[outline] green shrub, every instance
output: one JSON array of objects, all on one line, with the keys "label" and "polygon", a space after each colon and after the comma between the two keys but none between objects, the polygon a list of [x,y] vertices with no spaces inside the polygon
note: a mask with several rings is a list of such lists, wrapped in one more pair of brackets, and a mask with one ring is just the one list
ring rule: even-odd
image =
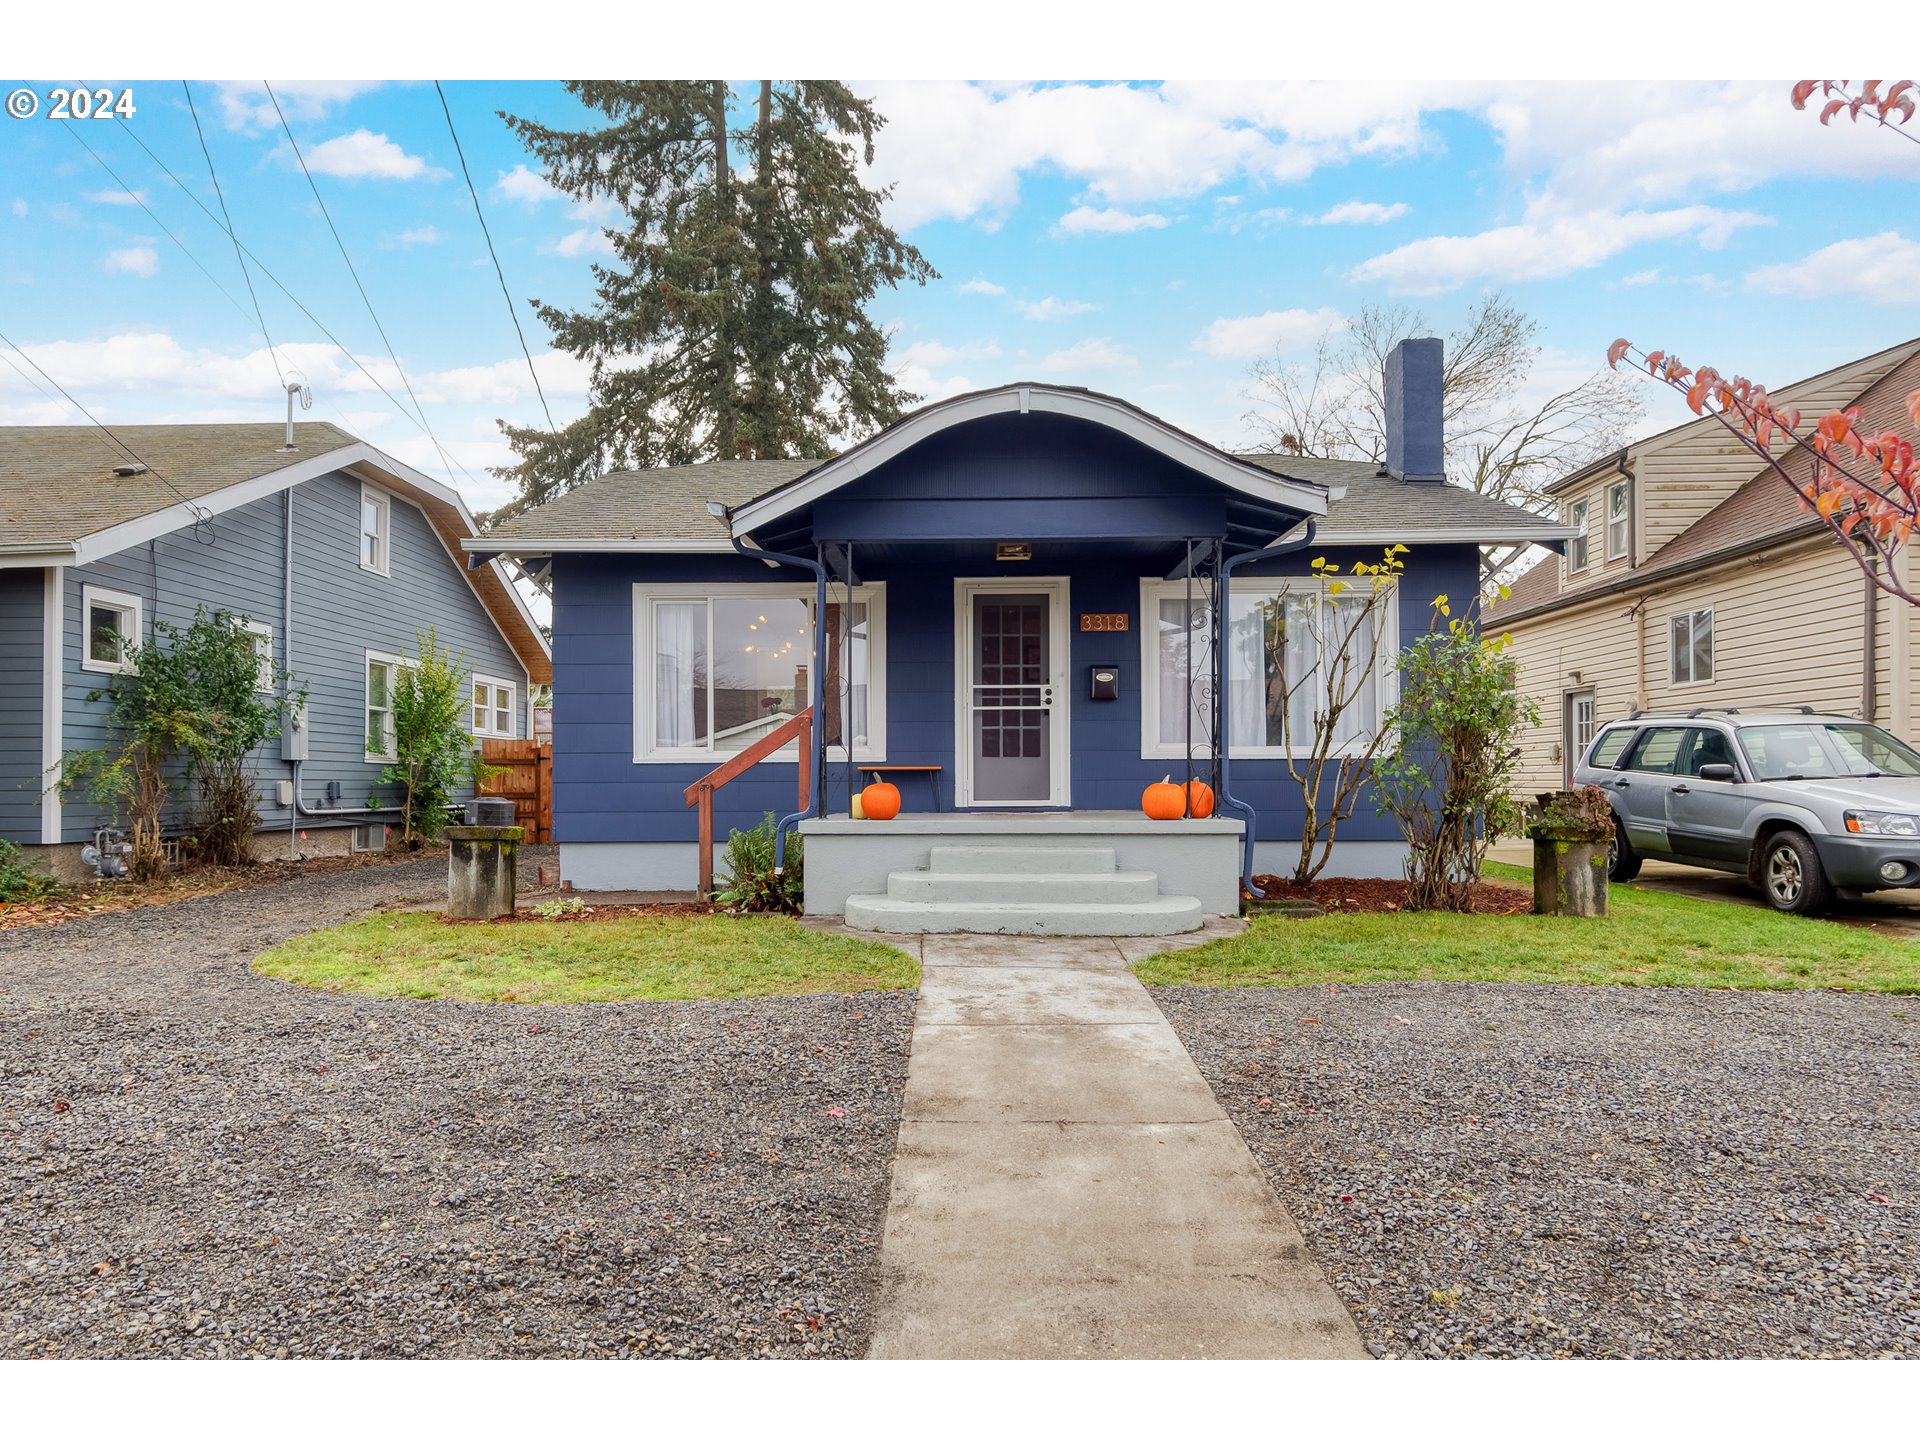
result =
[{"label": "green shrub", "polygon": [[410,847],[417,837],[435,840],[448,823],[449,808],[462,786],[476,786],[499,769],[482,764],[466,724],[471,697],[469,668],[462,653],[451,653],[439,645],[432,627],[417,633],[417,662],[400,667],[392,699],[392,741],[396,761],[381,772],[380,781],[402,786],[404,815],[401,843]]},{"label": "green shrub", "polygon": [[0,839],[0,903],[18,903],[44,899],[61,891],[64,886],[40,868],[38,860],[27,860],[18,844]]},{"label": "green shrub", "polygon": [[759,825],[748,831],[735,830],[730,833],[725,858],[727,878],[715,892],[713,899],[728,910],[800,913],[803,899],[802,842],[797,832],[788,838],[784,870],[776,876],[774,866],[776,818],[769,811]]}]

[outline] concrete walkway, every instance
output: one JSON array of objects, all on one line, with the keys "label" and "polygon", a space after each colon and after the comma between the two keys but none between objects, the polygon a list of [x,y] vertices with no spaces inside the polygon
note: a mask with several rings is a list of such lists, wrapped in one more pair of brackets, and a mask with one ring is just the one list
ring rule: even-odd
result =
[{"label": "concrete walkway", "polygon": [[1212,1091],[1127,963],[1180,940],[1045,939],[931,934],[919,942],[924,972],[882,1251],[882,1288],[871,1355],[876,1358],[1365,1358],[1358,1332]]}]

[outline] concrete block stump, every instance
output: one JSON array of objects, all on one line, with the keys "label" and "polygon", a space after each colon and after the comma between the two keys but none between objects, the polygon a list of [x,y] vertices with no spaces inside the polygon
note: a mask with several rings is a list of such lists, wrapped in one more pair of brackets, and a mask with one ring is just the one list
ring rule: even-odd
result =
[{"label": "concrete block stump", "polygon": [[516,825],[467,825],[450,827],[444,832],[449,844],[448,915],[456,920],[490,920],[514,912],[517,884],[517,851],[524,829]]},{"label": "concrete block stump", "polygon": [[1598,842],[1535,839],[1533,868],[1535,913],[1540,915],[1603,916],[1607,913],[1608,877],[1608,843]]}]

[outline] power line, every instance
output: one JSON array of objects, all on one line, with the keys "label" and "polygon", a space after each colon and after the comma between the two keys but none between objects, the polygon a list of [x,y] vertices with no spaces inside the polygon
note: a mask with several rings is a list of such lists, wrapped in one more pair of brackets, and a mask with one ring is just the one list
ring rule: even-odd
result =
[{"label": "power line", "polygon": [[263,85],[276,112],[293,153],[304,175],[367,310],[400,377],[422,425],[451,474],[453,463],[434,433],[419,400],[369,297],[315,182],[270,84],[263,80]]},{"label": "power line", "polygon": [[550,428],[556,432],[559,428],[553,418],[526,342],[519,318],[505,279],[457,133],[441,83],[436,79],[435,84],[462,169],[500,286],[532,379]]},{"label": "power line", "polygon": [[[177,174],[140,136],[135,128],[129,126],[122,129],[166,175],[236,246],[286,297],[368,380],[409,422],[425,430],[419,417],[410,412],[366,366],[287,286],[260,258],[238,241],[237,235],[217,217]],[[456,458],[451,463],[476,486],[482,483]]]},{"label": "power line", "polygon": [[192,516],[195,535],[203,543],[210,543],[213,538],[211,527],[212,514],[180,489],[156,466],[145,459],[83,405],[23,348],[4,332],[0,330],[0,339],[13,350],[78,410],[133,462],[158,479],[185,505]]},{"label": "power line", "polygon": [[233,242],[238,263],[254,306],[256,318],[281,384],[285,386],[285,374],[267,328],[236,231],[231,220],[197,113],[188,82],[183,79],[181,83],[186,96],[193,122],[225,222],[225,228]]}]

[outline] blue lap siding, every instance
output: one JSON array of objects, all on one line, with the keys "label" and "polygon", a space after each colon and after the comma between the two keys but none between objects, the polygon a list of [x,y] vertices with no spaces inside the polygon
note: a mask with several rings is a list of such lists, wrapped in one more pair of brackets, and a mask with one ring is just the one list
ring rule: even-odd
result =
[{"label": "blue lap siding", "polygon": [[0,839],[22,844],[37,843],[41,838],[41,811],[42,613],[45,571],[37,568],[0,569]]},{"label": "blue lap siding", "polygon": [[[681,793],[711,765],[635,763],[634,585],[809,584],[807,571],[769,567],[734,556],[605,557],[562,555],[554,563],[554,653],[556,705],[553,768],[555,838],[562,843],[693,841],[697,829]],[[1034,578],[1066,575],[1069,585],[1072,808],[1134,810],[1144,787],[1180,762],[1141,757],[1140,581],[1166,573],[1165,553],[1148,566],[1141,555],[1094,541],[1039,546],[1028,570]],[[943,549],[892,548],[883,560],[859,561],[860,580],[886,585],[886,757],[893,763],[942,764],[942,804],[952,806],[954,766],[954,580],[957,574],[1006,578],[1013,568],[993,563],[975,546],[970,560]],[[1403,645],[1426,631],[1434,595],[1472,596],[1478,588],[1478,561],[1473,546],[1433,546],[1409,554],[1398,607]],[[1234,760],[1234,793],[1257,808],[1259,840],[1297,840],[1303,816],[1299,789],[1280,760]],[[721,790],[715,809],[718,835],[795,808],[796,765],[767,761]],[[1340,835],[1351,840],[1398,840],[1398,831],[1364,799]],[[1308,574],[1308,561],[1319,553],[1342,565],[1379,558],[1377,549],[1348,552],[1314,549],[1262,569],[1263,574]],[[1096,666],[1117,666],[1122,679],[1118,701],[1091,702],[1088,673]],[[1076,617],[1085,612],[1128,614],[1129,631],[1079,634]],[[826,801],[830,812],[845,806],[846,767],[831,766]],[[926,785],[916,778],[902,787],[909,808],[928,805]]]}]

